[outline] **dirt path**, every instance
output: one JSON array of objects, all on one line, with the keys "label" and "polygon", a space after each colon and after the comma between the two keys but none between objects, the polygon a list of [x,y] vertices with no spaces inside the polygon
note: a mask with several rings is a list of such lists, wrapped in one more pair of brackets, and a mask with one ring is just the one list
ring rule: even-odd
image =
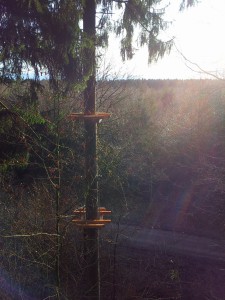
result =
[{"label": "dirt path", "polygon": [[158,229],[149,229],[132,226],[124,225],[117,226],[112,223],[106,230],[114,234],[118,233],[118,243],[119,247],[134,248],[132,249],[144,250],[148,251],[159,247],[167,252],[188,256],[206,258],[220,261],[225,263],[225,240],[216,240],[207,238],[169,231],[166,231]]},{"label": "dirt path", "polygon": [[[114,270],[115,274],[115,285],[118,290],[116,300],[144,299],[151,300],[161,299],[198,300],[225,300],[225,240],[217,240],[164,230],[156,229],[149,229],[132,226],[110,224],[101,233],[102,238],[108,239],[110,245],[109,252],[113,263],[113,257],[116,257]],[[103,243],[104,250],[108,247]],[[110,292],[110,285],[108,288]]]}]

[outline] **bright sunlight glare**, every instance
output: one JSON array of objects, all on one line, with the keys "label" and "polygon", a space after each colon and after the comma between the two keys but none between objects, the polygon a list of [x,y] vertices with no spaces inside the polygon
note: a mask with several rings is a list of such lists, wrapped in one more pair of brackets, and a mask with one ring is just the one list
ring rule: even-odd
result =
[{"label": "bright sunlight glare", "polygon": [[162,33],[163,38],[168,40],[174,38],[175,45],[170,54],[164,56],[164,58],[155,63],[148,65],[148,56],[146,48],[136,50],[134,60],[123,63],[120,57],[119,42],[114,36],[110,36],[109,47],[105,53],[105,57],[106,63],[111,65],[113,69],[124,75],[134,78],[157,79],[182,79],[213,78],[201,70],[203,70],[220,77],[224,77],[225,69],[225,43],[221,34],[221,30],[225,27],[225,17],[224,19],[225,4],[225,0],[201,0],[197,5],[182,12],[179,12],[179,5],[180,1],[175,1],[167,7],[166,20],[173,21],[173,23],[166,31]]}]

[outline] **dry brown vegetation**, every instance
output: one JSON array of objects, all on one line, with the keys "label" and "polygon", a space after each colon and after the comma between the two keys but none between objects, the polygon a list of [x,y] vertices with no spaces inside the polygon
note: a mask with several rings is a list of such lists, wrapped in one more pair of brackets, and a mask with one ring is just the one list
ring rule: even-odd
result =
[{"label": "dry brown vegetation", "polygon": [[[100,203],[113,211],[112,220],[119,223],[140,225],[150,228],[158,228],[218,239],[224,239],[224,206],[225,146],[224,140],[225,128],[225,86],[223,81],[150,81],[99,81],[97,90],[99,111],[112,111],[112,118],[99,126],[99,149]],[[84,142],[82,124],[68,121],[66,117],[74,106],[78,112],[82,109],[81,95],[71,94],[69,98],[50,94],[47,89],[39,96],[40,102],[35,106],[29,105],[23,106],[25,99],[17,98],[18,87],[11,91],[2,91],[4,102],[18,117],[22,116],[23,124],[20,131],[26,146],[26,161],[21,164],[15,163],[15,153],[0,158],[1,166],[1,192],[0,196],[1,214],[1,247],[0,288],[3,299],[53,299],[57,297],[56,280],[58,267],[60,272],[60,298],[65,299],[79,299],[83,278],[83,259],[81,237],[71,222],[73,209],[83,204],[84,184],[83,186]],[[103,239],[102,256],[102,281],[103,299],[224,299],[215,295],[215,283],[212,275],[206,276],[202,274],[217,274],[221,266],[191,261],[187,258],[173,257],[157,250],[144,262],[142,254],[138,253],[133,257],[130,253],[124,253],[114,262],[116,232],[111,241],[106,248]],[[5,143],[1,130],[5,130],[2,125],[0,132],[1,143]],[[7,143],[15,142],[12,135]],[[205,288],[204,281],[208,281],[209,289]],[[17,159],[25,156],[17,153]]]}]

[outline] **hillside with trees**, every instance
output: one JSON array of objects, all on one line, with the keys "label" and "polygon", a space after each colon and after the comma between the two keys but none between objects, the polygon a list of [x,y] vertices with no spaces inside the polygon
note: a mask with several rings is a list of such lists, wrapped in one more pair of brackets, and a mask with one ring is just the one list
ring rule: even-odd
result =
[{"label": "hillside with trees", "polygon": [[[149,229],[154,228],[222,240],[224,239],[224,168],[225,92],[223,81],[207,80],[189,80],[185,81],[173,80],[120,80],[108,81],[103,79],[97,82],[97,103],[99,111],[110,111],[112,115],[110,119],[99,124],[98,152],[99,168],[100,205],[112,210],[112,223],[124,225],[134,225]],[[53,294],[56,277],[59,271],[63,297],[70,299],[79,298],[83,280],[83,252],[79,232],[72,221],[74,209],[83,206],[84,178],[84,133],[82,121],[72,121],[67,117],[75,108],[78,112],[82,105],[82,95],[75,91],[67,96],[67,101],[61,97],[55,98],[47,87],[48,82],[41,82],[42,89],[38,91],[38,106],[28,102],[30,88],[25,81],[8,86],[2,84],[1,95],[0,127],[1,155],[0,159],[1,177],[1,267],[3,280],[1,284],[2,299],[31,299],[47,299]],[[193,275],[186,261],[181,259],[176,260],[176,268],[168,265],[165,255],[155,252],[157,264],[151,271],[153,280],[160,288],[151,287],[146,295],[152,295],[152,299],[159,297],[178,297],[175,299],[187,299],[178,287],[182,284],[179,278],[187,273]],[[113,280],[115,273],[114,264],[111,256],[118,236],[114,231],[112,240],[107,247],[103,245],[109,241],[102,232],[102,263],[110,267],[102,269],[103,280],[102,285],[106,294],[114,289]],[[131,299],[119,286],[116,299]],[[163,275],[175,273],[167,278],[167,283],[163,284],[160,279]],[[168,290],[168,283],[174,284],[174,291]],[[130,253],[127,253],[123,260],[128,262]],[[206,287],[205,293],[210,299],[210,292]],[[164,270],[160,267],[164,260]],[[185,266],[184,270],[180,271],[180,266]],[[144,293],[137,289],[134,293]],[[191,285],[190,290],[196,288]]]},{"label": "hillside with trees", "polygon": [[[178,230],[189,231],[193,233],[205,234],[218,235],[223,234],[224,229],[223,222],[223,162],[223,134],[224,88],[223,81],[204,80],[168,81],[135,80],[123,82],[122,85],[126,86],[127,100],[121,101],[112,116],[110,123],[117,122],[113,120],[119,115],[115,137],[118,141],[113,141],[114,151],[123,152],[121,169],[116,169],[117,174],[123,173],[126,189],[142,201],[149,204],[149,219],[146,215],[142,221],[146,225]],[[107,136],[107,146],[112,143]],[[127,199],[133,199],[129,195]],[[214,228],[217,223],[218,229]],[[211,215],[209,223],[209,214]]]}]

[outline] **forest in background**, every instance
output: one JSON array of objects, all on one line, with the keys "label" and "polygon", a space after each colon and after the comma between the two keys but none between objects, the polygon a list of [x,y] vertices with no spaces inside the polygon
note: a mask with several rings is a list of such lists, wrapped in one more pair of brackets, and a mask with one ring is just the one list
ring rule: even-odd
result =
[{"label": "forest in background", "polygon": [[[116,223],[139,225],[149,228],[157,228],[213,238],[224,239],[224,208],[225,144],[224,140],[225,122],[225,86],[223,81],[209,80],[115,80],[109,81],[104,79],[97,81],[97,110],[111,112],[111,118],[99,124],[99,139],[98,144],[100,204],[112,210],[112,221]],[[82,95],[78,89],[65,97],[59,93],[55,94],[48,89],[48,82],[43,81],[39,87],[26,85],[26,80],[12,84],[9,89],[6,84],[1,86],[0,135],[0,158],[1,252],[1,299],[49,299],[54,293],[56,276],[60,276],[62,291],[62,299],[79,299],[79,287],[82,283],[82,248],[79,242],[79,234],[72,221],[74,209],[84,205],[84,135],[82,122],[72,121],[67,116],[72,112],[80,112],[83,108]],[[113,263],[106,253],[103,259],[110,260],[108,272],[113,271]],[[127,296],[120,299],[132,299]]]}]

